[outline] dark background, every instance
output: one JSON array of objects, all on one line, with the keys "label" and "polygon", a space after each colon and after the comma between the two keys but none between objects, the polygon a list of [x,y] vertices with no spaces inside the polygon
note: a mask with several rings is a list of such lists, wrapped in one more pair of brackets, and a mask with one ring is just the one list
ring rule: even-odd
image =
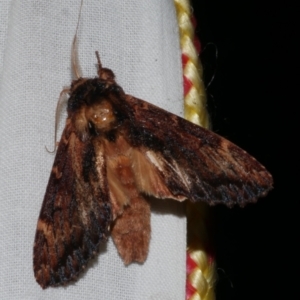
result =
[{"label": "dark background", "polygon": [[197,20],[197,33],[202,45],[201,59],[203,64],[206,84],[214,76],[212,83],[208,88],[208,104],[214,131],[232,141],[254,156],[270,171],[274,178],[274,190],[265,198],[261,199],[255,204],[242,208],[229,209],[222,206],[214,207],[215,219],[215,244],[218,279],[216,287],[216,300],[233,299],[243,300],[253,299],[298,299],[298,281],[296,277],[299,272],[299,253],[296,249],[296,242],[299,238],[299,210],[297,206],[299,197],[296,179],[299,179],[298,148],[297,141],[299,134],[294,132],[299,115],[297,106],[300,94],[293,91],[299,79],[299,70],[295,63],[295,58],[300,55],[295,45],[299,42],[299,34],[294,23],[293,10],[288,3],[280,2],[276,8],[276,2],[246,1],[193,0],[194,14]]}]

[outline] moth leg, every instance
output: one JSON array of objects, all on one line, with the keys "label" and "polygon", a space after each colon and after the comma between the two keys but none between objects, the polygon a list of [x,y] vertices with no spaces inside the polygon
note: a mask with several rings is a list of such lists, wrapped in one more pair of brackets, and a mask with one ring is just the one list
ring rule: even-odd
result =
[{"label": "moth leg", "polygon": [[130,264],[132,262],[137,262],[142,263],[146,260],[148,252],[151,231],[150,224],[150,205],[142,196],[138,196],[130,201],[130,205],[126,206],[122,215],[116,218],[113,225],[111,234],[119,253],[123,260],[126,265]]}]

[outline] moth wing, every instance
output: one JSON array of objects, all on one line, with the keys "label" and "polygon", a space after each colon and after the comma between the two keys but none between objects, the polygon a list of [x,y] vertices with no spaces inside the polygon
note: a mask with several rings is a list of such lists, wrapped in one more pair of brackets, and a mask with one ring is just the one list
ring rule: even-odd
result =
[{"label": "moth wing", "polygon": [[[229,206],[236,204],[242,206],[248,202],[255,202],[258,197],[265,196],[272,187],[272,177],[265,168],[251,156],[236,145],[214,133],[142,100],[126,95],[126,101],[133,111],[133,120],[130,135],[130,143],[135,146],[136,152],[140,152],[141,162],[136,168],[137,180],[141,192],[163,198],[172,198],[180,201],[188,198],[191,202],[204,201],[210,204],[223,203]],[[143,176],[150,177],[149,183],[143,180]],[[148,170],[143,170],[143,165],[147,165]]]},{"label": "moth wing", "polygon": [[100,242],[105,240],[111,220],[111,212],[105,174],[105,163],[104,156],[101,157],[101,151],[97,151],[97,160],[94,147],[90,141],[81,142],[68,123],[64,131],[57,152],[38,221],[34,247],[34,271],[37,282],[44,288],[49,286],[63,284],[76,278],[88,261],[97,252]]}]

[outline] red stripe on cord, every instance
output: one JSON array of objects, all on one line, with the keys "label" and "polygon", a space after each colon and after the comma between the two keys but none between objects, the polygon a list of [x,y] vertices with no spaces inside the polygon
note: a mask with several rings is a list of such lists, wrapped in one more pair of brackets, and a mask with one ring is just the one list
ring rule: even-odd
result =
[{"label": "red stripe on cord", "polygon": [[196,291],[196,290],[191,284],[189,281],[186,281],[186,299],[190,299],[192,296]]},{"label": "red stripe on cord", "polygon": [[189,253],[187,253],[186,264],[187,273],[191,273],[191,271],[197,267],[197,265],[194,260],[190,257]]},{"label": "red stripe on cord", "polygon": [[182,57],[182,62],[183,70],[186,65],[189,59],[189,57],[185,54],[183,52]]},{"label": "red stripe on cord", "polygon": [[[186,268],[187,276],[192,273],[192,272],[196,267],[197,269],[197,264],[195,262],[190,256],[188,252],[187,251],[186,262]],[[196,291],[196,290],[192,285],[189,280],[186,280],[186,299],[190,299],[190,298]]]},{"label": "red stripe on cord", "polygon": [[[183,80],[184,96],[186,96],[187,95],[192,86],[192,83],[191,82],[187,77],[183,76]],[[183,52],[182,57],[182,65],[183,69],[184,69],[189,59],[189,57],[185,54]]]},{"label": "red stripe on cord", "polygon": [[193,85],[192,83],[187,77],[183,76],[183,80],[184,96],[186,96],[187,95]]}]

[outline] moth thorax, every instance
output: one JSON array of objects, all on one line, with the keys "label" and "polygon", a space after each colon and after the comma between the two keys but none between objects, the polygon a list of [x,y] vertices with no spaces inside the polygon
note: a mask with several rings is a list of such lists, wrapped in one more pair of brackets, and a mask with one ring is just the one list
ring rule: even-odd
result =
[{"label": "moth thorax", "polygon": [[99,103],[94,104],[85,108],[85,114],[86,118],[90,125],[93,125],[96,131],[103,131],[110,130],[112,125],[116,120],[116,119],[113,108],[110,102],[105,100],[104,100]]}]

